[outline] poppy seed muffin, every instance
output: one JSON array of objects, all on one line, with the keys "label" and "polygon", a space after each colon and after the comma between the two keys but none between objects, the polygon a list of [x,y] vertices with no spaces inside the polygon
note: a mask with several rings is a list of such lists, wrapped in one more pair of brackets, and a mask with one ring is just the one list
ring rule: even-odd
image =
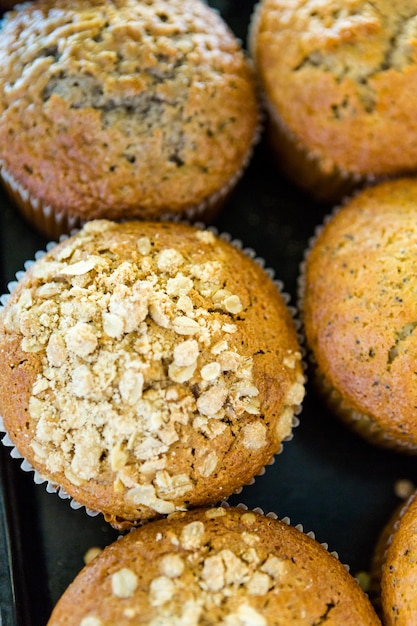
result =
[{"label": "poppy seed muffin", "polygon": [[103,0],[42,0],[18,6],[5,15],[0,38],[0,169],[7,189],[31,223],[51,239],[89,219],[158,219],[164,216],[210,219],[223,203],[247,164],[258,129],[258,111],[252,71],[238,41],[218,13],[199,0],[119,0],[110,3]]},{"label": "poppy seed muffin", "polygon": [[417,45],[415,35],[415,3],[410,0],[363,2],[359,0],[296,1],[289,3],[285,0],[260,0],[251,25],[250,45],[270,119],[270,139],[280,165],[291,179],[320,199],[336,202],[354,185],[372,180],[417,172],[417,125],[415,120],[417,60]]},{"label": "poppy seed muffin", "polygon": [[313,378],[334,412],[370,441],[396,450],[415,454],[417,450],[417,417],[415,409],[417,396],[417,380],[415,374],[417,347],[416,253],[417,249],[417,179],[398,179],[364,190],[349,200],[329,218],[310,245],[300,279],[300,298],[306,341],[311,357]]},{"label": "poppy seed muffin", "polygon": [[294,415],[303,399],[304,383],[298,338],[292,317],[275,284],[253,259],[211,232],[176,223],[126,222],[121,224],[101,220],[88,222],[78,234],[56,246],[30,268],[18,283],[0,315],[0,410],[7,433],[22,456],[49,482],[63,487],[76,502],[102,513],[116,527],[195,506],[217,502],[253,479],[271,459],[291,432]]},{"label": "poppy seed muffin", "polygon": [[79,574],[58,602],[47,626],[103,626],[107,624],[146,624],[150,626],[180,624],[195,625],[278,626],[290,624],[307,625],[325,623],[331,626],[377,626],[379,622],[367,597],[339,560],[314,539],[286,523],[255,512],[234,508],[214,508],[174,514],[166,519],[153,522],[133,531],[108,547]]},{"label": "poppy seed muffin", "polygon": [[417,521],[417,506],[416,493],[414,492],[406,501],[396,508],[390,519],[382,531],[376,545],[373,565],[375,569],[373,575],[377,582],[376,586],[380,595],[374,599],[381,612],[381,618],[385,626],[412,626],[415,622],[415,618],[417,610],[417,598],[415,592],[415,587],[417,548],[416,534],[415,530]]}]

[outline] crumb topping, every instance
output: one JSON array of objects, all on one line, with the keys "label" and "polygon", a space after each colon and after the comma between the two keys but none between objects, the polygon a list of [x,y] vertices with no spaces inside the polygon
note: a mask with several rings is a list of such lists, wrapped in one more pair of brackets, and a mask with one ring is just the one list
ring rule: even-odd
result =
[{"label": "crumb topping", "polygon": [[[221,17],[204,2],[193,0],[171,0],[167,2],[138,2],[127,0],[110,3],[103,0],[78,0],[70,4],[64,0],[43,0],[32,6],[28,4],[5,17],[0,45],[0,160],[16,180],[37,199],[42,186],[43,203],[66,211],[69,205],[90,219],[105,214],[96,207],[105,207],[107,217],[125,218],[127,207],[137,215],[158,215],[171,211],[181,212],[197,205],[224,187],[244,167],[256,134],[257,122],[257,105],[252,72],[241,45]],[[66,175],[49,184],[51,164]],[[14,141],[14,153],[1,149],[11,135]]]},{"label": "crumb topping", "polygon": [[[148,590],[148,601],[153,610],[149,618],[149,626],[167,626],[176,623],[186,626],[196,626],[201,622],[203,615],[213,615],[213,622],[231,626],[267,626],[268,622],[262,611],[263,602],[259,603],[259,596],[278,593],[287,586],[302,584],[305,580],[294,583],[292,565],[288,560],[280,559],[263,547],[258,550],[248,547],[245,541],[232,536],[230,548],[211,545],[213,528],[206,525],[226,514],[219,508],[206,511],[207,524],[203,521],[192,521],[179,529],[175,551],[162,553],[156,556],[156,575],[150,579]],[[129,572],[134,581],[134,573],[124,567],[112,574],[112,585],[115,578],[125,580]],[[125,605],[132,613],[138,610],[137,600]],[[117,596],[127,598],[127,594]]]},{"label": "crumb topping", "polygon": [[[221,261],[208,258],[207,262],[190,263],[176,247],[156,251],[155,241],[140,236],[130,261],[119,261],[116,247],[95,255],[84,255],[84,244],[100,241],[99,232],[111,227],[106,221],[89,224],[57,252],[51,252],[32,267],[32,278],[16,302],[6,309],[4,323],[6,331],[20,333],[23,351],[39,354],[41,370],[34,383],[29,402],[30,417],[37,423],[32,444],[36,459],[54,474],[63,473],[70,482],[77,486],[111,471],[115,493],[125,492],[130,503],[149,507],[164,515],[175,510],[175,502],[192,490],[194,478],[189,471],[171,472],[168,461],[188,429],[200,434],[204,443],[195,452],[196,476],[210,477],[218,470],[220,458],[210,443],[245,414],[252,416],[244,431],[243,445],[248,451],[260,449],[267,444],[267,433],[260,414],[259,391],[253,380],[253,358],[242,355],[229,339],[236,330],[234,316],[244,308],[239,296],[225,289]],[[212,246],[212,234],[196,232],[198,239]],[[197,528],[189,541],[197,541],[199,533]]]},{"label": "crumb topping", "polygon": [[88,616],[84,618],[80,621],[80,626],[103,626],[103,622],[99,619],[93,616]]},{"label": "crumb topping", "polygon": [[85,554],[84,555],[84,563],[87,564],[89,563],[95,558],[101,554],[102,550],[103,549],[97,546],[92,546],[94,547],[89,548]]},{"label": "crumb topping", "polygon": [[408,479],[397,479],[394,484],[394,492],[397,497],[403,500],[407,499],[415,492],[416,488],[413,482]]},{"label": "crumb topping", "polygon": [[[217,624],[224,626],[266,626],[278,624],[377,623],[377,618],[367,597],[335,555],[329,553],[324,545],[288,524],[256,511],[246,511],[239,507],[220,507],[173,513],[166,518],[135,529],[107,548],[101,557],[82,572],[60,600],[52,616],[54,624],[69,614],[78,626],[88,619],[95,619],[94,626],[98,623],[125,623],[124,617],[152,626],[205,626]],[[111,592],[112,580],[127,571],[137,577],[138,583],[132,596],[119,598]],[[78,603],[81,594],[84,602]],[[247,539],[252,534],[249,546]]]},{"label": "crumb topping", "polygon": [[137,576],[131,569],[127,568],[123,568],[118,571],[112,575],[112,593],[116,596],[120,598],[126,598],[131,597],[136,589],[138,582]]}]

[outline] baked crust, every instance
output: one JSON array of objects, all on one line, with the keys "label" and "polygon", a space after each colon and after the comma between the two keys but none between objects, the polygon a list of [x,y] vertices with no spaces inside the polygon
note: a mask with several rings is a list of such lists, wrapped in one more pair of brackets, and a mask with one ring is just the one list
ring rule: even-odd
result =
[{"label": "baked crust", "polygon": [[339,179],[341,189],[346,190],[346,185],[365,180],[415,172],[417,164],[416,129],[414,112],[416,99],[417,47],[415,35],[415,4],[409,0],[403,0],[393,3],[383,0],[367,4],[360,0],[316,2],[298,0],[290,4],[284,0],[263,0],[257,8],[251,28],[251,53],[254,59],[261,87],[269,106],[274,131],[278,136],[273,145],[278,152],[283,169],[300,185],[304,185],[320,198],[335,193],[334,183]]},{"label": "baked crust", "polygon": [[[415,270],[417,185],[414,179],[400,179],[381,184],[363,191],[347,201],[320,229],[308,252],[302,279],[302,304],[305,335],[319,374],[317,383],[324,385],[327,396],[334,389],[332,408],[338,413],[337,404],[346,419],[350,411],[353,424],[356,415],[362,415],[375,425],[380,443],[383,432],[387,444],[412,453],[417,452],[417,418],[415,412],[415,399],[417,395],[417,383],[414,372],[417,353],[416,324],[417,316]],[[355,423],[360,428],[360,419]],[[372,436],[372,430],[365,431]]]},{"label": "baked crust", "polygon": [[66,492],[89,509],[102,511],[115,526],[221,500],[251,480],[271,459],[291,432],[293,417],[303,398],[304,388],[300,349],[293,319],[274,283],[253,259],[211,232],[175,223],[128,222],[121,224],[101,220],[89,222],[80,233],[56,246],[30,268],[11,295],[0,317],[0,409],[7,432],[22,455],[49,481],[63,486]]},{"label": "baked crust", "polygon": [[374,556],[374,576],[377,580],[377,588],[380,594],[377,599],[384,624],[402,626],[411,625],[415,619],[417,608],[417,603],[415,595],[415,563],[417,548],[417,542],[415,536],[415,529],[417,510],[416,493],[414,492],[408,499],[396,508],[387,524],[383,529],[377,543]]},{"label": "baked crust", "polygon": [[311,537],[281,521],[237,508],[218,508],[171,515],[168,519],[147,524],[108,547],[81,572],[57,604],[47,626],[121,624],[135,623],[148,625],[181,623],[188,624],[251,624],[259,626],[287,624],[318,624],[322,622],[334,626],[376,626],[379,622],[366,596],[338,559]]},{"label": "baked crust", "polygon": [[258,111],[252,71],[238,41],[218,13],[199,0],[171,0],[167,2],[140,2],[125,0],[110,3],[99,0],[40,0],[7,13],[2,28],[0,46],[0,166],[19,194],[52,209],[53,213],[86,219],[157,218],[168,213],[181,215],[212,198],[219,192],[226,192],[247,163],[258,128]]}]

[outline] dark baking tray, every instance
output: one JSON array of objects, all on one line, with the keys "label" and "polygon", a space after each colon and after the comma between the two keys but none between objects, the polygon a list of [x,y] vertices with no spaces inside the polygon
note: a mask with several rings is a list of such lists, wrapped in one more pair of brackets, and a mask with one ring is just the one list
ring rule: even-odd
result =
[{"label": "dark baking tray", "polygon": [[[293,439],[285,444],[283,451],[256,481],[229,500],[234,504],[241,502],[290,519],[292,524],[301,524],[305,531],[313,531],[319,541],[328,543],[329,549],[337,552],[342,562],[348,565],[353,574],[368,570],[376,537],[399,500],[393,491],[397,479],[407,479],[417,484],[417,464],[415,459],[376,448],[364,442],[335,420],[307,386],[307,395]],[[104,547],[117,537],[117,532],[106,524],[101,516],[89,517],[83,509],[73,510],[67,501],[46,492],[44,486],[34,484],[31,474],[22,471],[18,460],[10,457],[8,449],[0,445],[0,626],[44,626],[55,603],[82,566],[85,552],[92,546]],[[317,204],[281,176],[272,162],[264,138],[257,146],[251,163],[229,203],[215,223],[220,231],[225,231],[255,250],[275,272],[295,306],[299,266],[309,239],[331,207]],[[4,293],[8,283],[38,249],[44,249],[47,242],[22,219],[5,195],[0,192],[0,292]],[[210,4],[218,9],[245,45],[248,25],[254,4],[252,0],[219,0]]]}]

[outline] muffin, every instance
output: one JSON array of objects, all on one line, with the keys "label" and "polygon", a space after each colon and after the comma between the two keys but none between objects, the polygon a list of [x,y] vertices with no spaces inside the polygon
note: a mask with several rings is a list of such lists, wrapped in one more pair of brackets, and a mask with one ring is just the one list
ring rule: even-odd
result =
[{"label": "muffin", "polygon": [[417,520],[417,504],[415,491],[406,502],[397,507],[391,518],[383,529],[378,540],[375,550],[373,567],[374,567],[373,575],[378,582],[378,589],[380,596],[374,599],[381,612],[381,618],[384,625],[411,626],[415,623],[415,617],[417,613],[417,598],[415,592],[417,545],[415,529]]},{"label": "muffin", "polygon": [[248,483],[268,464],[291,434],[294,413],[298,411],[304,392],[304,377],[298,336],[292,314],[274,283],[256,261],[211,231],[177,223],[90,220],[79,233],[55,246],[29,268],[18,283],[0,315],[0,410],[6,431],[19,452],[39,474],[89,510],[101,512],[114,527],[121,528],[158,516],[221,500]]},{"label": "muffin", "polygon": [[417,347],[416,253],[417,247],[417,180],[405,178],[382,183],[362,191],[345,202],[326,222],[310,245],[300,277],[300,299],[306,342],[311,357],[312,379],[335,413],[367,439],[382,446],[413,454],[417,453],[417,417],[415,409],[417,393],[416,367]]},{"label": "muffin", "polygon": [[90,219],[154,219],[183,216],[208,220],[214,216],[228,196],[248,162],[258,130],[258,110],[252,69],[238,41],[218,13],[199,0],[118,0],[110,3],[103,0],[40,0],[35,3],[27,3],[6,14],[0,36],[0,170],[5,186],[28,220],[50,239]]},{"label": "muffin", "polygon": [[146,624],[150,626],[180,624],[194,625],[207,624],[266,626],[294,624],[305,625],[324,623],[335,626],[376,626],[379,622],[368,599],[340,561],[313,538],[282,521],[237,508],[213,508],[173,514],[166,519],[153,522],[133,531],[108,547],[80,572],[58,602],[47,625],[100,626],[106,624]]},{"label": "muffin", "polygon": [[336,202],[354,186],[388,177],[415,173],[417,169],[417,126],[414,113],[417,96],[417,43],[415,37],[415,3],[405,0],[390,3],[383,0],[365,4],[359,0],[331,0],[320,2],[261,0],[254,15],[250,32],[250,46],[269,116],[268,136],[280,166],[292,180],[320,200]]}]

